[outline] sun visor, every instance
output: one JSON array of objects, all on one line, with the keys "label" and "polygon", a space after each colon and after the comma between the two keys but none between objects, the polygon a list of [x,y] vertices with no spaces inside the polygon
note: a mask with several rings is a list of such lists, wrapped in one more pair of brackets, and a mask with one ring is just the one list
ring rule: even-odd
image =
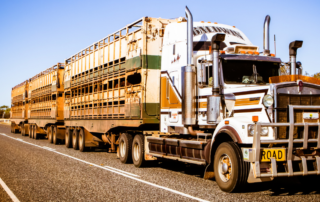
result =
[{"label": "sun visor", "polygon": [[270,62],[281,63],[281,59],[279,58],[272,57],[266,56],[261,56],[245,55],[237,55],[225,54],[221,54],[220,57],[221,58],[225,60],[246,60],[255,61],[266,62]]}]

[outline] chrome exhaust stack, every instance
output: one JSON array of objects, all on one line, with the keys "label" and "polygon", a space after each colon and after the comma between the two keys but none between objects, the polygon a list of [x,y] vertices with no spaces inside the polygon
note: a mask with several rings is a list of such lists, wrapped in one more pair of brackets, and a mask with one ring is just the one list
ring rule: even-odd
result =
[{"label": "chrome exhaust stack", "polygon": [[297,66],[296,61],[297,49],[302,47],[303,41],[296,40],[296,41],[291,42],[289,45],[289,51],[291,67],[290,75],[295,75],[296,73],[296,68]]},{"label": "chrome exhaust stack", "polygon": [[182,122],[185,126],[189,126],[197,124],[196,123],[195,102],[196,90],[195,86],[196,86],[195,80],[196,82],[195,75],[196,77],[193,61],[193,56],[192,58],[193,52],[193,17],[188,7],[186,7],[185,12],[186,12],[187,22],[187,66],[185,67],[184,74],[184,86],[182,94]]},{"label": "chrome exhaust stack", "polygon": [[269,40],[269,27],[270,21],[271,19],[269,15],[267,15],[264,22],[263,40],[263,48],[264,50],[263,54],[266,55],[270,55]]},{"label": "chrome exhaust stack", "polygon": [[207,122],[210,123],[214,123],[218,121],[218,118],[220,114],[220,105],[221,99],[220,95],[219,74],[219,56],[220,42],[223,42],[225,39],[225,34],[217,34],[212,37],[211,43],[212,53],[212,58],[213,62],[212,71],[213,75],[212,76],[213,80],[212,81],[212,95],[207,97]]}]

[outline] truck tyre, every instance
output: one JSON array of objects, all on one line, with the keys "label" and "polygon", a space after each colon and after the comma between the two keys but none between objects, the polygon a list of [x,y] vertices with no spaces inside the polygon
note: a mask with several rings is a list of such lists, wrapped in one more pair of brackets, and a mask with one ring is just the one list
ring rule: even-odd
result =
[{"label": "truck tyre", "polygon": [[127,133],[122,133],[119,139],[119,151],[120,161],[123,163],[131,163],[132,161],[132,153],[131,155],[132,149],[132,135]]},{"label": "truck tyre", "polygon": [[56,126],[52,126],[52,138],[53,140],[52,141],[54,145],[57,145],[59,141],[57,138],[57,127]]},{"label": "truck tyre", "polygon": [[29,125],[29,138],[32,138],[33,134],[33,125]]},{"label": "truck tyre", "polygon": [[65,144],[67,148],[71,148],[72,146],[72,131],[68,126],[65,131]]},{"label": "truck tyre", "polygon": [[19,132],[18,129],[15,128],[16,124],[15,123],[13,129],[13,133],[15,133],[15,134]]},{"label": "truck tyre", "polygon": [[52,126],[49,126],[47,129],[47,135],[49,143],[53,143],[52,132]]},{"label": "truck tyre", "polygon": [[144,136],[140,134],[135,136],[132,145],[132,158],[133,162],[136,167],[141,167],[145,164],[144,153]]},{"label": "truck tyre", "polygon": [[37,127],[35,124],[33,127],[33,139],[36,139],[37,141],[38,137],[37,131]]},{"label": "truck tyre", "polygon": [[73,144],[73,148],[74,150],[78,150],[79,148],[79,134],[78,130],[74,129],[73,132],[72,140]]},{"label": "truck tyre", "polygon": [[85,133],[83,128],[81,128],[79,132],[79,149],[82,153],[83,152],[86,150],[85,145]]},{"label": "truck tyre", "polygon": [[217,149],[214,158],[214,166],[215,178],[217,183],[221,190],[228,192],[236,192],[240,190],[246,183],[248,175],[248,167],[247,163],[243,161],[242,154],[240,148],[233,142],[225,142],[220,144]]},{"label": "truck tyre", "polygon": [[14,132],[15,123],[11,123],[11,133],[15,133]]},{"label": "truck tyre", "polygon": [[23,123],[21,126],[21,135],[24,136],[25,136],[25,127]]}]

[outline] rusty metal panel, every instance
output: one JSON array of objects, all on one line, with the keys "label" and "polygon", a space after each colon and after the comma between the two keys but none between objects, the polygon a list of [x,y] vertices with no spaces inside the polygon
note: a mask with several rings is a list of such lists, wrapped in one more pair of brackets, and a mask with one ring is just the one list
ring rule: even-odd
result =
[{"label": "rusty metal panel", "polygon": [[132,117],[136,118],[140,117],[141,112],[140,99],[141,98],[128,98],[126,99],[125,108],[125,116],[128,117]]}]

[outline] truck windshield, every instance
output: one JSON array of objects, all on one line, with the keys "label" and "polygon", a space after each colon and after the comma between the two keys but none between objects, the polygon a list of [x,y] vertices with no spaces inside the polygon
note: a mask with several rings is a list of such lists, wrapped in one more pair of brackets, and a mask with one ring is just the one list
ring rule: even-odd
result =
[{"label": "truck windshield", "polygon": [[223,60],[222,63],[223,74],[224,78],[224,82],[227,84],[259,84],[263,85],[269,83],[269,77],[275,76],[279,76],[279,63],[267,62],[249,61]]}]

